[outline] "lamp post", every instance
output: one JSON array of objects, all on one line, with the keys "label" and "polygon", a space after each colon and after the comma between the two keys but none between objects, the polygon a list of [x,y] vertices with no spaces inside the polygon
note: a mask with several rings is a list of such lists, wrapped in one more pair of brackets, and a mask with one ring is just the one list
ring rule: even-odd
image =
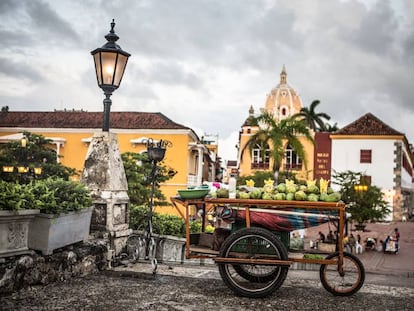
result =
[{"label": "lamp post", "polygon": [[148,159],[152,162],[151,181],[151,193],[149,210],[148,221],[148,229],[146,233],[146,256],[147,260],[151,255],[151,261],[153,269],[153,273],[155,273],[157,268],[156,251],[156,244],[154,238],[152,237],[153,231],[153,225],[152,221],[153,215],[153,210],[155,190],[157,173],[157,163],[163,160],[165,156],[166,148],[172,146],[171,142],[167,140],[161,140],[156,142],[151,138],[149,138],[146,143],[147,145],[147,149]]},{"label": "lamp post", "polygon": [[[359,183],[360,184],[355,184],[354,187],[355,192],[357,193],[360,200],[362,200],[364,196],[364,195],[368,190],[368,185]],[[361,224],[357,224],[355,225],[357,229],[362,229],[360,228]],[[363,230],[363,227],[362,228]]]},{"label": "lamp post", "polygon": [[100,48],[95,49],[90,53],[93,55],[97,80],[99,86],[104,92],[105,98],[103,101],[104,108],[103,125],[102,130],[108,133],[109,128],[110,107],[112,103],[110,97],[114,91],[118,88],[121,82],[130,54],[122,50],[122,49],[116,42],[119,38],[114,31],[115,23],[113,18],[111,25],[111,30],[105,37],[108,42]]},{"label": "lamp post", "polygon": [[127,239],[132,231],[129,227],[129,208],[128,185],[116,134],[109,131],[110,121],[111,95],[120,85],[130,54],[122,50],[116,42],[119,38],[114,31],[115,23],[112,19],[110,32],[105,36],[107,41],[103,46],[92,51],[95,66],[95,70],[98,86],[103,90],[105,97],[103,101],[104,107],[102,131],[94,133],[88,148],[80,181],[89,187],[94,208],[92,214],[90,231],[95,237],[104,238],[108,237],[108,261],[121,254]]}]

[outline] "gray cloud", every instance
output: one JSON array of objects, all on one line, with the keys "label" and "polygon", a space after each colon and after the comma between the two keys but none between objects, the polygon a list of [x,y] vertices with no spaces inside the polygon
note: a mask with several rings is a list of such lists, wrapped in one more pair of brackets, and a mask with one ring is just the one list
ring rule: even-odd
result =
[{"label": "gray cloud", "polygon": [[[398,128],[398,124],[412,126],[407,120],[414,115],[412,100],[414,96],[414,40],[413,5],[410,1],[316,0],[312,1],[294,0],[258,0],[242,1],[220,0],[134,0],[112,1],[77,0],[44,0],[20,1],[2,0],[0,4],[0,35],[4,44],[0,54],[0,73],[23,80],[43,79],[29,95],[31,101],[39,103],[59,101],[59,90],[50,95],[47,86],[61,87],[53,81],[63,71],[64,98],[61,105],[75,103],[89,111],[88,106],[101,107],[102,98],[94,79],[92,61],[86,66],[85,61],[90,51],[103,44],[112,18],[117,22],[115,29],[120,38],[119,45],[132,54],[121,87],[114,96],[114,110],[161,111],[178,123],[195,125],[211,133],[218,133],[222,138],[239,129],[252,104],[256,110],[264,105],[266,95],[279,81],[280,69],[286,64],[289,82],[300,94],[306,107],[315,99],[321,99],[321,109],[331,115],[332,122],[341,125],[348,124],[367,112],[376,114],[398,130],[414,135],[414,128]],[[10,103],[24,103],[18,99],[6,98]],[[400,113],[404,113],[404,122],[398,122]],[[392,114],[385,111],[392,106]],[[78,55],[86,55],[81,61]]]},{"label": "gray cloud", "polygon": [[361,49],[365,50],[369,53],[384,55],[392,54],[395,42],[398,38],[398,26],[397,18],[391,8],[389,1],[378,1],[376,6],[369,10],[367,12],[362,18],[359,23],[357,30],[349,34],[350,38],[354,41],[354,46]]},{"label": "gray cloud", "polygon": [[[46,35],[50,35],[58,42],[64,45],[68,43],[68,39],[73,45],[73,41],[79,39],[77,33],[73,29],[71,25],[52,9],[50,5],[42,0],[36,1],[28,1],[26,9],[29,16],[30,16],[33,27],[37,28],[41,33],[37,33],[38,37],[43,37],[45,30]],[[65,14],[62,11],[61,14]]]},{"label": "gray cloud", "polygon": [[199,76],[195,73],[187,70],[181,65],[170,60],[166,59],[161,61],[155,61],[146,73],[146,79],[149,83],[154,82],[169,85],[185,85],[193,89],[197,89],[201,88],[203,82],[201,81]]},{"label": "gray cloud", "polygon": [[22,62],[17,62],[10,58],[5,58],[0,56],[0,73],[7,76],[24,80],[30,80],[34,82],[39,82],[43,80],[43,75],[39,71],[34,69],[26,63]]}]

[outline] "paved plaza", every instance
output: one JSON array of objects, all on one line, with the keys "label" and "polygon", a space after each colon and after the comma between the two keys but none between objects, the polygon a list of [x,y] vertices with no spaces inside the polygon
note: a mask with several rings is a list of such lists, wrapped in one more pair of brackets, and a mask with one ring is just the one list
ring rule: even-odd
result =
[{"label": "paved plaza", "polygon": [[[369,251],[364,250],[362,254],[356,254],[364,265],[367,276],[367,283],[371,279],[383,279],[385,284],[390,281],[390,285],[398,286],[399,284],[414,288],[414,222],[393,222],[389,223],[377,223],[367,224],[366,232],[354,231],[351,225],[350,230],[355,236],[359,233],[363,242],[368,237],[376,238],[379,241],[384,239],[393,232],[395,228],[399,229],[401,235],[400,242],[400,249],[398,254],[391,254],[373,250]],[[205,261],[205,266],[195,265],[194,263],[181,265],[177,264],[159,264],[157,270],[157,274],[164,275],[192,277],[211,277],[215,275],[219,278],[216,266],[210,261]],[[150,275],[152,272],[152,266],[147,262],[116,267],[113,272],[121,272],[126,274],[140,273]],[[319,230],[327,234],[330,228],[327,223],[320,226],[307,229],[305,233],[305,244],[309,245],[309,240],[317,238]],[[314,275],[313,271],[308,273],[307,277],[312,278],[319,279],[319,274]],[[292,270],[287,274],[295,276],[296,271]],[[304,272],[298,272],[297,277],[304,276]]]},{"label": "paved plaza", "polygon": [[[394,275],[412,277],[414,282],[414,222],[391,222],[387,223],[368,223],[365,232],[358,231],[354,231],[353,226],[350,226],[349,234],[353,234],[356,238],[357,233],[361,235],[361,240],[363,241],[368,237],[374,238],[378,240],[384,240],[388,235],[392,235],[395,228],[398,228],[401,236],[400,241],[399,254],[394,254],[384,253],[381,251],[363,251],[363,253],[356,255],[360,258],[364,265],[366,272],[371,273],[377,273],[389,275]],[[311,239],[316,239],[320,230],[327,235],[329,231],[328,223],[324,225],[307,229],[305,239],[307,242]]]},{"label": "paved plaza", "polygon": [[[382,239],[397,227],[401,233],[401,245],[399,254],[385,254],[379,251],[364,252],[358,256],[364,264],[367,273],[364,285],[358,293],[350,297],[335,297],[321,287],[318,271],[290,270],[282,287],[269,297],[261,299],[252,299],[235,296],[225,285],[221,279],[216,266],[207,261],[202,265],[193,263],[177,264],[159,264],[157,274],[153,276],[150,261],[120,266],[106,272],[54,283],[43,286],[34,286],[0,298],[1,310],[126,310],[224,310],[362,310],[366,311],[391,310],[413,310],[414,290],[414,223],[369,224],[367,228],[370,231],[361,233]],[[328,229],[320,227],[307,232],[306,239],[316,236],[319,230]]]}]

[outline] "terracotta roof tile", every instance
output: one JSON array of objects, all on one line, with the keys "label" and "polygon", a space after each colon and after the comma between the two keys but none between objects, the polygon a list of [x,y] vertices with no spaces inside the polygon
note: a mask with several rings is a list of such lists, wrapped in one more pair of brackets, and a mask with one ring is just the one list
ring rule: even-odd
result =
[{"label": "terracotta roof tile", "polygon": [[[0,112],[0,127],[49,128],[101,128],[103,123],[103,112],[67,111],[41,112],[32,112],[21,111],[17,112]],[[189,128],[174,122],[161,113],[141,112],[110,112],[110,128],[125,129],[189,129]]]},{"label": "terracotta roof tile", "polygon": [[336,135],[375,135],[392,136],[394,135],[403,136],[404,134],[392,128],[383,122],[371,113],[368,113],[358,119],[334,133]]}]

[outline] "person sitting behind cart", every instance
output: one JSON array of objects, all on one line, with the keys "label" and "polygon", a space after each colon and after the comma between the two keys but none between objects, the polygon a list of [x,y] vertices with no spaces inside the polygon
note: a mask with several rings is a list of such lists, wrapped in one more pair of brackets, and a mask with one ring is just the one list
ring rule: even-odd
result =
[{"label": "person sitting behind cart", "polygon": [[376,239],[369,237],[367,237],[365,241],[365,249],[368,250],[376,250]]},{"label": "person sitting behind cart", "polygon": [[398,228],[395,228],[394,231],[395,248],[395,252],[397,255],[399,250],[399,246],[400,234]]},{"label": "person sitting behind cart", "polygon": [[332,230],[330,230],[326,238],[326,243],[328,243],[335,244],[336,240],[336,239]]},{"label": "person sitting behind cart", "polygon": [[320,243],[324,243],[325,241],[325,235],[320,231],[319,230],[319,235],[317,239],[311,243],[311,248],[318,249],[318,244]]}]

